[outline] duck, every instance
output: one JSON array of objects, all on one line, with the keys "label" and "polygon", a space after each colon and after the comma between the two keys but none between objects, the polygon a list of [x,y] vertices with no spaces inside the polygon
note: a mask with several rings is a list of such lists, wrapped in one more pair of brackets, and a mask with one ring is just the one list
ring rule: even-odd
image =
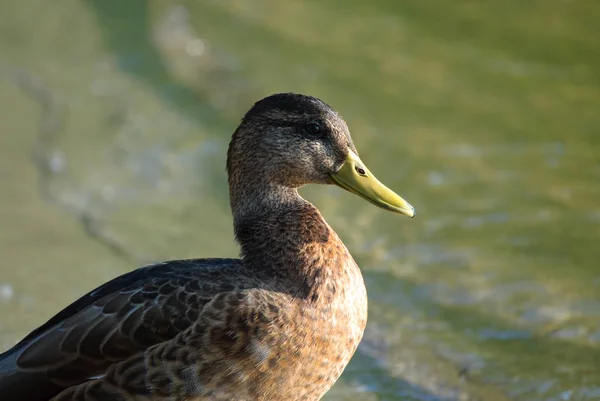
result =
[{"label": "duck", "polygon": [[367,319],[367,295],[361,271],[343,242],[314,205],[300,196],[298,189],[307,184],[334,184],[385,210],[414,218],[415,210],[407,201],[380,182],[360,159],[345,121],[333,108],[314,96],[281,92],[258,101],[245,113],[228,146],[226,167],[235,238],[240,248],[240,258],[210,258],[166,261],[142,267],[115,278],[82,296],[0,355],[0,398],[13,401],[121,401],[280,400],[320,400],[340,376],[361,342]]}]

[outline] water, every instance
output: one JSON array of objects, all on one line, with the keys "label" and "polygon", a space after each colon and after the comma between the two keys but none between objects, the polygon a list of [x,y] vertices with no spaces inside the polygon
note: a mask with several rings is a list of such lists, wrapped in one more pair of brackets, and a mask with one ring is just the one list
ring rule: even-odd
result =
[{"label": "water", "polygon": [[600,6],[594,1],[501,2],[389,1],[287,1],[80,1],[6,0],[0,18],[0,130],[0,255],[0,348],[7,348],[72,300],[102,282],[148,261],[173,258],[235,255],[224,170],[225,149],[240,116],[256,99],[278,91],[298,91],[322,97],[346,118],[362,158],[380,179],[415,205],[419,215],[413,220],[390,215],[336,188],[310,187],[302,193],[317,205],[348,246],[363,269],[370,296],[370,324],[359,351],[326,400],[595,400],[600,398],[600,135],[600,28]]}]

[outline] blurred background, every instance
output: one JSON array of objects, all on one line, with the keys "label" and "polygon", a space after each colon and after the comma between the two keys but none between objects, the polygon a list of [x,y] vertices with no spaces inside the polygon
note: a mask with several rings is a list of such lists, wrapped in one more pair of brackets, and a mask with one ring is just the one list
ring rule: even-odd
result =
[{"label": "blurred background", "polygon": [[419,212],[414,220],[388,214],[337,188],[307,187],[302,194],[317,205],[348,246],[364,272],[370,299],[369,326],[358,352],[326,400],[600,400],[600,3],[594,0],[405,1],[193,0],[2,0],[0,26],[0,350],[4,350],[76,298],[105,281],[150,261],[188,257],[235,256],[224,167],[227,144],[241,116],[256,100],[274,92],[302,92],[322,98],[345,116],[363,160],[380,179],[411,202]]}]

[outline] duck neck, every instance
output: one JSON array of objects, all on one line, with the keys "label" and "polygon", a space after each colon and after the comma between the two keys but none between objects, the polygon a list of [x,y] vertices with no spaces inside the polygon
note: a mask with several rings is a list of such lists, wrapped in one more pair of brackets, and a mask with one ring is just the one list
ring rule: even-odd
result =
[{"label": "duck neck", "polygon": [[234,227],[260,217],[262,218],[289,210],[293,210],[309,203],[301,197],[296,189],[274,184],[269,184],[259,183],[252,185],[249,180],[244,180],[244,185],[234,185],[230,186],[230,199],[232,212],[234,220]]},{"label": "duck neck", "polygon": [[262,271],[281,282],[290,284],[286,290],[313,301],[330,298],[336,291],[336,280],[331,280],[332,275],[343,277],[349,255],[345,247],[315,207],[300,196],[296,189],[277,187],[246,195],[243,200],[236,194],[231,193],[235,235],[241,247],[242,259],[250,269],[256,268],[257,272]]}]

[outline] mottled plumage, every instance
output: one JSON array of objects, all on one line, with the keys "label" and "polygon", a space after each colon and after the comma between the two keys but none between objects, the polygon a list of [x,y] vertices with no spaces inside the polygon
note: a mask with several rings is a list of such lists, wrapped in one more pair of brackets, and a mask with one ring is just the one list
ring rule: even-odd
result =
[{"label": "mottled plumage", "polygon": [[[313,97],[291,94],[278,94],[259,101],[246,115],[231,140],[227,163],[235,236],[241,247],[241,259],[206,259],[171,261],[140,268],[104,284],[73,303],[0,356],[0,398],[13,401],[126,400],[319,400],[337,379],[351,358],[362,336],[367,316],[366,292],[360,271],[342,242],[315,207],[300,197],[296,188],[309,183],[337,184],[378,204],[379,198],[354,187],[336,176],[350,155],[357,154],[345,123],[328,105]],[[357,165],[358,182],[369,174]],[[385,204],[397,202],[384,193]],[[406,214],[415,214],[408,209],[397,209]]]}]

